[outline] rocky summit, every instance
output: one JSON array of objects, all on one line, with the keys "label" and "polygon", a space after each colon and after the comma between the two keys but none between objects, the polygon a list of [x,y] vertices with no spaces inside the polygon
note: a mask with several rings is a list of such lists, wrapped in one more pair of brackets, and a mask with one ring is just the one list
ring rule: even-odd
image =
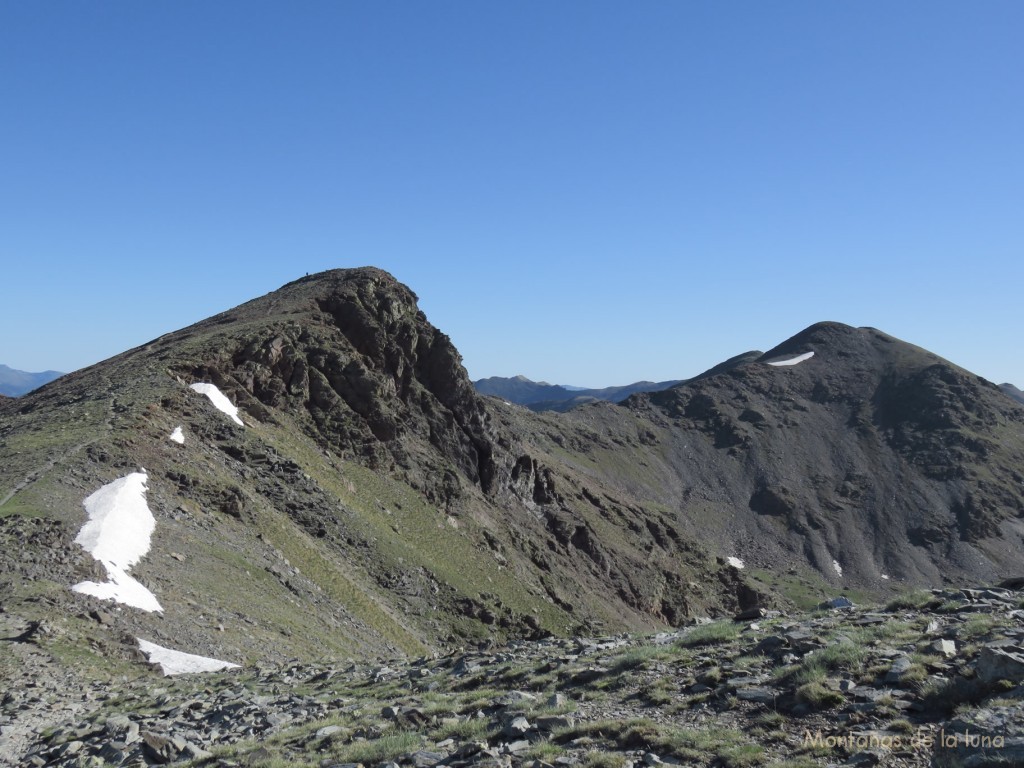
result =
[{"label": "rocky summit", "polygon": [[[807,623],[805,611],[839,595],[858,604],[891,599],[912,589],[947,590],[932,612],[946,616],[962,584],[997,584],[1019,575],[1024,551],[1024,407],[992,384],[941,358],[873,329],[820,322],[769,351],[738,354],[695,379],[623,399],[542,413],[476,392],[449,337],[427,322],[412,291],[381,270],[363,268],[320,273],[0,404],[0,606],[5,650],[0,667],[8,692],[0,728],[0,753],[39,762],[113,760],[110,743],[128,765],[203,758],[223,738],[267,740],[270,729],[312,720],[383,692],[359,677],[364,664],[434,679],[459,647],[534,657],[555,678],[531,687],[510,679],[511,690],[549,693],[579,639],[632,633],[629,645],[652,633],[690,630],[695,619],[752,616]],[[271,707],[274,724],[246,706],[242,732],[225,722],[208,728],[206,704],[193,707],[195,729],[160,719],[138,725],[143,748],[115,725],[106,744],[89,740],[106,703],[134,696],[118,717],[162,712],[175,695],[148,665],[182,673],[238,665],[240,670],[195,679],[195,699],[230,705],[218,686],[249,686],[260,701],[294,692],[296,710]],[[394,736],[451,761],[476,736],[482,759],[519,759],[502,745],[528,741],[534,760],[547,760],[532,720],[495,740],[496,703],[480,701],[482,716],[445,736],[399,718],[403,706],[424,709],[426,701],[395,701]],[[772,658],[771,686],[785,716],[801,714],[788,629],[778,625],[782,656]],[[967,612],[1004,611],[999,637],[982,634],[983,641],[1014,643],[1014,598],[991,590]],[[908,650],[916,625],[898,637],[916,677],[945,674],[926,648]],[[565,739],[569,760],[612,746],[600,728]],[[970,680],[1000,653],[961,652],[957,674]],[[344,719],[331,742],[378,741],[368,726]],[[291,761],[269,743],[223,760]],[[704,682],[716,718],[742,698]],[[624,692],[648,665],[677,663],[650,650],[651,658],[620,672]],[[327,673],[326,708],[308,698],[310,677]],[[643,745],[655,763],[662,740],[614,742],[622,755]],[[70,718],[92,722],[55,733],[44,730]],[[726,643],[744,658],[749,630]],[[741,766],[721,745],[708,760]],[[786,754],[781,746],[760,752],[762,762]],[[436,696],[462,694],[445,682]],[[983,688],[979,702],[1004,692]],[[653,722],[672,727],[671,712]],[[459,716],[470,703],[454,698]]]}]

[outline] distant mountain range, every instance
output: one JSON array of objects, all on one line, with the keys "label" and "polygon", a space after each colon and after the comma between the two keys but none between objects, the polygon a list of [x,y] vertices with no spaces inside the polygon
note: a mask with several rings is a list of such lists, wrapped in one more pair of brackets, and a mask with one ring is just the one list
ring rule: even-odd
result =
[{"label": "distant mountain range", "polygon": [[15,397],[25,394],[63,375],[61,372],[50,370],[38,373],[31,373],[13,369],[0,363],[0,394]]},{"label": "distant mountain range", "polygon": [[626,385],[596,389],[567,385],[553,385],[546,382],[535,382],[521,375],[513,377],[490,377],[472,382],[479,393],[498,397],[509,402],[525,406],[535,411],[565,411],[582,404],[599,401],[620,402],[635,393],[660,391],[679,384],[683,380],[675,380],[659,382],[641,381]]}]

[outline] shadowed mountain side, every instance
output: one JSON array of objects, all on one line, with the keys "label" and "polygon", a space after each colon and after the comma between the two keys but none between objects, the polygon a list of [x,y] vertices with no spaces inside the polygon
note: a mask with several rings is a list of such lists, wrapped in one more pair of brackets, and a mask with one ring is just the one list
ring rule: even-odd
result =
[{"label": "shadowed mountain side", "polygon": [[[606,477],[617,471],[619,483],[679,511],[676,523],[689,537],[706,536],[753,566],[777,571],[791,564],[809,563],[838,584],[880,584],[888,578],[933,583],[975,575],[996,578],[1013,572],[1023,547],[1024,411],[1007,401],[994,385],[928,352],[873,329],[822,322],[800,333],[757,359],[663,392],[634,396],[617,408],[593,406],[565,416],[603,432],[606,446],[630,441],[634,464],[614,463],[608,453]],[[809,352],[814,356],[792,366],[771,366],[763,362],[790,359]]]}]

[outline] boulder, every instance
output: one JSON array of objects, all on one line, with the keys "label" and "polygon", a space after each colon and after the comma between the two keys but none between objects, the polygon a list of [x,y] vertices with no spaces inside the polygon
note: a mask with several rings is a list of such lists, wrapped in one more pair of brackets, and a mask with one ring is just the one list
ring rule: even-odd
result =
[{"label": "boulder", "polygon": [[1001,648],[986,646],[980,652],[976,666],[977,675],[980,680],[987,682],[993,682],[1004,679],[1019,683],[1024,681],[1024,655]]}]

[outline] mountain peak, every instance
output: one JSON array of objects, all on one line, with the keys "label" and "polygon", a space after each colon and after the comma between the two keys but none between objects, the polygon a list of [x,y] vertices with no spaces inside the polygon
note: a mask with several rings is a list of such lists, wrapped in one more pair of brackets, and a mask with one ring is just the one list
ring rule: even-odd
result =
[{"label": "mountain peak", "polygon": [[415,305],[419,298],[411,289],[385,270],[369,266],[352,268],[338,268],[307,275],[291,282],[249,304],[270,302],[275,305],[292,300],[300,301],[310,297],[322,299],[332,295],[338,295],[350,298],[358,296],[366,297],[374,294],[381,296],[389,294],[398,297],[403,304]]}]

